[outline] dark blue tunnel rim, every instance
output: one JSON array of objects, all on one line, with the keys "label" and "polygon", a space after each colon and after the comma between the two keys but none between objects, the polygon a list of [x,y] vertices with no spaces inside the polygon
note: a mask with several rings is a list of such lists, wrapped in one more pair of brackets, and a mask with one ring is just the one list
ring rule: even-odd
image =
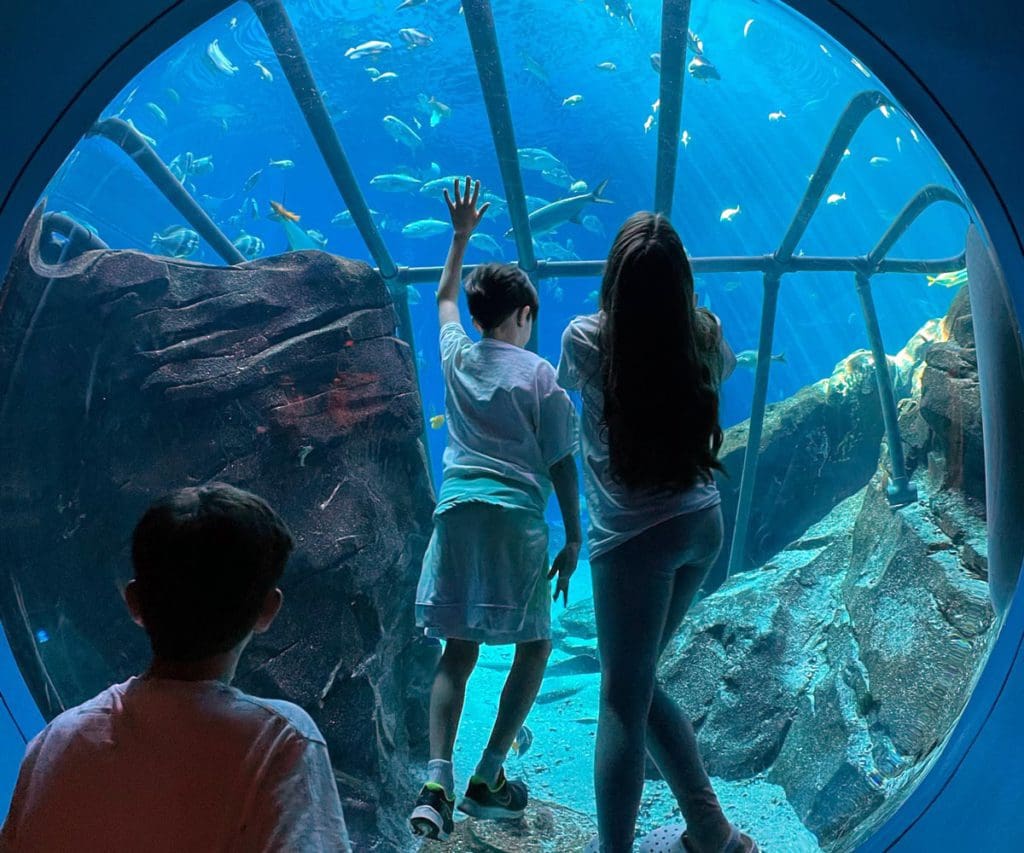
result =
[{"label": "dark blue tunnel rim", "polygon": [[[940,797],[964,762],[995,710],[1024,647],[1024,604],[1019,580],[1014,594],[967,706],[951,732],[940,755],[918,785],[866,843],[869,847],[873,838],[888,828],[898,833],[892,840],[893,844],[903,838]],[[75,92],[40,137],[17,172],[0,202],[0,219],[4,215],[14,195],[21,187],[28,172],[73,108],[81,103],[105,71],[119,68],[117,64],[129,47],[147,33],[156,32],[177,9],[186,5],[186,0],[174,0],[114,49]],[[1024,240],[989,170],[968,138],[949,112],[917,73],[881,38],[854,15],[833,0],[828,0],[827,6],[856,26],[862,38],[882,48],[898,64],[910,82],[925,94],[953,131],[984,180],[984,192],[997,202],[1004,223],[1009,226],[1019,252],[1024,255]],[[841,44],[857,42],[852,33],[844,33],[846,41],[838,39],[836,27],[827,25],[821,9],[809,9],[807,0],[784,3],[821,27]],[[991,682],[986,689],[985,702],[988,706],[984,714],[972,714],[969,726],[964,720],[970,707],[982,698],[976,695],[985,682]],[[189,24],[191,31],[233,3],[224,0]],[[176,33],[171,40],[163,40],[154,55],[170,47],[182,34]],[[885,80],[887,87],[896,95],[907,87]],[[926,802],[921,803],[919,796],[926,787],[931,789]],[[122,77],[129,80],[139,69],[129,69]],[[1000,663],[1001,677],[992,671],[995,663]],[[902,812],[914,812],[901,819]],[[941,783],[935,776],[941,772]]]}]

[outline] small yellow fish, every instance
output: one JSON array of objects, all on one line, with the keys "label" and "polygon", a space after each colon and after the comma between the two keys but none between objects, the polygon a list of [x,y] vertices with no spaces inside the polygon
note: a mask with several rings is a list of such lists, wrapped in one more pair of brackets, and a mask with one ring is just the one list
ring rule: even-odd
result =
[{"label": "small yellow fish", "polygon": [[301,216],[288,210],[280,203],[271,200],[269,203],[271,207],[278,216],[296,222],[300,220]]},{"label": "small yellow fish", "polygon": [[967,269],[963,269],[955,271],[942,273],[936,276],[926,276],[928,286],[937,285],[950,288],[961,286],[967,282]]},{"label": "small yellow fish", "polygon": [[431,417],[429,421],[431,428],[436,430],[441,428],[445,422],[445,415],[440,414]]}]

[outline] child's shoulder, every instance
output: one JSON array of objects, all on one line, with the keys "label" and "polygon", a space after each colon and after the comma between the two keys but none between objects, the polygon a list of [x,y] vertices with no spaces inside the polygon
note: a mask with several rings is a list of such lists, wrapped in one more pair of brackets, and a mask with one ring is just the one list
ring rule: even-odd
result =
[{"label": "child's shoulder", "polygon": [[325,743],[323,735],[309,714],[301,707],[287,700],[271,699],[255,696],[236,690],[237,698],[240,703],[251,706],[257,713],[261,712],[278,718],[296,731],[298,735],[307,740]]}]

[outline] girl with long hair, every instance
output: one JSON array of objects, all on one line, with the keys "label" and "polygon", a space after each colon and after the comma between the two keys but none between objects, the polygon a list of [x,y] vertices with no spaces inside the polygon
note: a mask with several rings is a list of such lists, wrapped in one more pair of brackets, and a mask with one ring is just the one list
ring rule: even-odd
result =
[{"label": "girl with long hair", "polygon": [[718,385],[735,367],[735,358],[723,338],[718,317],[696,306],[692,273],[680,237],[664,216],[642,211],[627,219],[614,240],[603,275],[598,313],[573,319],[564,332],[558,373],[560,385],[581,392],[584,484],[590,515],[588,534],[601,671],[600,707],[595,760],[595,783],[599,836],[588,849],[619,853],[631,851],[644,778],[645,746],[678,801],[687,826],[662,827],[646,839],[642,848],[708,853],[757,853],[757,843],[726,820],[705,770],[690,721],[656,681],[657,663],[721,550],[723,533],[720,497],[712,475],[723,439],[718,412]]}]

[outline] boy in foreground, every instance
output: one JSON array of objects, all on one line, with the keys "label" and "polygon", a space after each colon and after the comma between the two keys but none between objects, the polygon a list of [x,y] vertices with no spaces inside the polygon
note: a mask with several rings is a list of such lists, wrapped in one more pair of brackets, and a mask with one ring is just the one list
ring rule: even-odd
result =
[{"label": "boy in foreground", "polygon": [[285,523],[257,496],[220,482],[173,492],[152,504],[135,528],[132,545],[134,576],[124,593],[131,616],[149,635],[154,655],[148,670],[59,715],[28,745],[8,816],[0,835],[0,849],[16,851],[340,851],[350,853],[347,831],[324,737],[306,712],[288,701],[257,698],[230,686],[240,655],[254,633],[266,632],[283,604],[279,581],[294,543]]}]

